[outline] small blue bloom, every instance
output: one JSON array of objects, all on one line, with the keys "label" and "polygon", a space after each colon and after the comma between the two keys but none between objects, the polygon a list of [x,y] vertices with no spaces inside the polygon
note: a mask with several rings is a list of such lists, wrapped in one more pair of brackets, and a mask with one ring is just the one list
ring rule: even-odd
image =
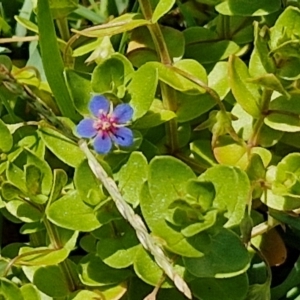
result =
[{"label": "small blue bloom", "polygon": [[127,147],[133,144],[133,134],[131,129],[125,127],[131,119],[133,114],[133,110],[129,104],[119,104],[113,109],[112,103],[110,103],[103,95],[94,95],[89,104],[89,109],[93,117],[81,120],[77,127],[77,133],[84,138],[93,138],[94,140],[93,144],[96,151],[101,154],[107,154],[111,149],[113,144]]}]

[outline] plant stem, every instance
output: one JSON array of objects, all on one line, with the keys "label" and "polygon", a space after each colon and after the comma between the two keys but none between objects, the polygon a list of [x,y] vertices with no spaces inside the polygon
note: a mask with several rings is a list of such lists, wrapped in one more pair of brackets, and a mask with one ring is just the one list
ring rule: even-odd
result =
[{"label": "plant stem", "polygon": [[61,18],[58,18],[56,21],[61,37],[64,41],[68,41],[70,38],[70,33],[67,18],[65,17]]},{"label": "plant stem", "polygon": [[264,123],[264,120],[267,114],[269,109],[269,105],[273,91],[270,89],[266,88],[263,90],[262,99],[262,109],[260,117],[257,119],[253,127],[253,131],[251,136],[248,142],[248,145],[249,149],[257,145],[257,141],[260,133],[260,131]]},{"label": "plant stem", "polygon": [[[43,222],[44,222],[45,227],[51,243],[55,249],[59,249],[62,248],[60,238],[55,226],[49,222],[47,218],[44,218]],[[72,275],[72,273],[66,261],[60,262],[60,266],[67,282],[70,291],[75,291],[76,289],[76,282]]]},{"label": "plant stem", "polygon": [[[165,40],[160,27],[158,23],[153,23],[147,26],[149,30],[157,52],[160,58],[161,63],[165,65],[171,66],[172,62]],[[177,119],[172,119],[166,124],[167,140],[169,149],[171,154],[175,153],[178,150],[179,146],[177,128]],[[176,93],[172,88],[161,82],[162,99],[164,107],[169,110],[176,112],[177,108]],[[139,0],[140,7],[143,14],[146,20],[151,21],[152,17],[152,10],[151,5],[149,0]]]},{"label": "plant stem", "polygon": [[202,174],[207,168],[208,167],[201,164],[201,163],[192,158],[188,156],[183,153],[179,152],[177,152],[176,154],[175,152],[175,157],[179,158],[182,161],[192,168],[193,171],[198,174]]},{"label": "plant stem", "polygon": [[219,96],[216,91],[211,88],[205,83],[193,75],[187,72],[176,67],[172,66],[171,68],[176,72],[192,82],[193,82],[203,88],[215,101],[218,106],[219,106],[220,110],[224,112],[225,113],[227,112],[225,107]]}]

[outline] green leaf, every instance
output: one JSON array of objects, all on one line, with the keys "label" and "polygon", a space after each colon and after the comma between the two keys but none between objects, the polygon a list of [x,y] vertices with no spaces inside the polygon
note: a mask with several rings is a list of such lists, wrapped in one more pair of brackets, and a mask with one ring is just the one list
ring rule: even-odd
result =
[{"label": "green leaf", "polygon": [[44,142],[49,150],[55,154],[58,158],[68,165],[73,167],[77,167],[85,157],[83,153],[75,143],[57,131],[51,128],[45,127],[39,129],[39,133]]},{"label": "green leaf", "polygon": [[[207,93],[199,95],[189,95],[181,93],[178,93],[178,108],[176,112],[178,118],[178,122],[186,122],[200,116],[208,111],[216,105],[216,100]],[[208,76],[208,86],[219,94],[220,99],[224,99],[229,91],[228,72],[228,62],[218,62],[211,71]]]},{"label": "green leaf", "polygon": [[77,248],[77,241],[79,233],[80,232],[66,229],[59,227],[58,226],[57,230],[59,237],[61,246],[68,250],[69,252]]},{"label": "green leaf", "polygon": [[[41,193],[45,195],[47,195],[50,193],[52,185],[52,181],[53,177],[52,175],[52,171],[50,167],[46,161],[41,159],[35,155],[35,154],[28,150],[26,151],[27,159],[27,163],[34,166],[40,170],[41,178],[42,179],[41,184]],[[29,192],[31,192],[30,189]]]},{"label": "green leaf", "polygon": [[[102,224],[101,225],[109,223],[114,220],[118,220],[123,218],[122,217],[115,204],[113,200],[109,199],[101,203],[100,204],[100,208],[98,205],[97,213],[96,213],[98,221]],[[96,231],[97,233],[97,230],[92,233],[96,236],[97,236]]]},{"label": "green leaf", "polygon": [[207,300],[244,300],[247,293],[248,287],[248,278],[246,274],[243,274],[238,276],[230,278],[221,279],[209,278],[201,278],[191,281],[189,285],[196,297],[200,299]]},{"label": "green leaf", "polygon": [[164,109],[164,107],[162,101],[157,99],[154,99],[151,106],[149,111],[142,117],[135,121],[133,125],[133,128],[141,129],[145,129],[155,127],[168,121],[176,117],[176,114],[172,111]]},{"label": "green leaf", "polygon": [[80,279],[85,285],[90,286],[102,286],[116,284],[122,282],[127,279],[130,274],[130,270],[127,269],[121,270],[114,269],[104,264],[102,260],[97,256],[93,254],[88,254],[80,260],[79,265],[79,275]]},{"label": "green leaf", "polygon": [[23,296],[24,300],[41,300],[40,292],[38,290],[34,285],[30,284],[26,284],[22,286],[21,287],[20,289]]},{"label": "green leaf", "polygon": [[15,20],[25,28],[35,33],[38,33],[38,26],[34,23],[29,20],[18,15],[19,16],[14,16]]},{"label": "green leaf", "polygon": [[64,66],[62,58],[57,44],[55,31],[53,21],[51,15],[49,4],[49,0],[38,0],[38,11],[37,15],[39,30],[39,43],[41,50],[43,64],[46,76],[49,84],[54,95],[56,99],[57,104],[63,115],[70,118],[74,120],[78,120],[80,116],[76,114],[72,101],[65,83],[63,74],[64,70]]},{"label": "green leaf", "polygon": [[248,82],[260,85],[261,86],[271,90],[276,91],[285,96],[288,98],[290,97],[288,93],[283,86],[279,79],[273,74],[265,74],[259,77],[248,79]]},{"label": "green leaf", "polygon": [[8,128],[4,122],[0,119],[0,133],[1,137],[0,142],[0,151],[5,152],[9,152],[11,149],[13,145],[13,139],[11,134]]},{"label": "green leaf", "polygon": [[97,292],[95,292],[87,290],[82,290],[78,291],[68,299],[73,300],[93,300],[97,299],[97,298],[102,296],[103,295],[99,295],[99,291],[97,288]]},{"label": "green leaf", "polygon": [[39,194],[41,191],[41,174],[40,169],[33,165],[27,165],[25,166],[25,170],[26,184],[27,188],[30,192],[31,193],[35,195]]},{"label": "green leaf", "polygon": [[246,144],[245,143],[241,143],[234,141],[231,137],[227,135],[222,135],[224,136],[219,136],[216,145],[213,150],[214,155],[216,159],[220,164],[234,166],[239,167],[244,170],[246,167],[248,163],[248,149]]},{"label": "green leaf", "polygon": [[128,93],[131,97],[130,104],[134,110],[133,120],[137,119],[141,117],[146,114],[150,107],[154,99],[157,87],[158,81],[158,75],[157,70],[150,66],[146,64],[142,66],[133,74],[132,79],[127,88]]},{"label": "green leaf", "polygon": [[296,132],[300,131],[300,122],[299,118],[300,112],[299,97],[296,93],[289,99],[283,96],[277,98],[271,101],[269,108],[269,113],[264,120],[265,124],[273,129],[288,132]]},{"label": "green leaf", "polygon": [[[147,27],[140,27],[135,29],[132,33],[130,42],[128,46],[128,50],[127,57],[133,62],[134,66],[139,67],[150,61],[159,61],[159,58],[156,52],[156,47],[154,43],[150,33]],[[185,43],[184,36],[182,32],[172,27],[165,26],[161,26],[160,28],[168,51],[171,58],[174,62],[180,60],[184,54],[185,48]]]},{"label": "green leaf", "polygon": [[57,265],[53,265],[51,266],[44,266],[37,269],[34,273],[33,282],[40,291],[51,297],[65,297],[70,294],[69,286],[64,273],[61,267]]},{"label": "green leaf", "polygon": [[49,208],[47,212],[48,219],[52,222],[57,225],[67,229],[83,231],[91,231],[97,228],[101,225],[97,219],[93,210],[93,209],[85,204],[84,203],[79,195],[77,191],[73,191],[54,202]]},{"label": "green leaf", "polygon": [[74,182],[77,190],[81,198],[82,199],[88,204],[94,206],[98,204],[107,197],[103,192],[101,184],[89,167],[87,160],[83,160],[80,165],[76,168],[74,176]]},{"label": "green leaf", "polygon": [[267,282],[263,284],[256,284],[249,286],[249,289],[246,297],[245,300],[271,300],[271,293],[270,288],[270,284],[267,280]]},{"label": "green leaf", "polygon": [[69,254],[68,250],[64,248],[60,249],[52,249],[45,247],[34,248],[28,247],[22,247],[20,250],[20,254],[22,254],[22,258],[21,258],[17,260],[17,264],[21,265],[32,266],[51,265],[55,265],[63,261],[67,258]]},{"label": "green leaf", "polygon": [[212,182],[215,188],[216,192],[216,196],[213,202],[213,207],[217,208],[219,211],[226,210],[225,216],[228,220],[224,226],[229,227],[239,224],[242,219],[244,215],[245,207],[248,200],[249,194],[251,189],[249,180],[247,174],[239,168],[219,165],[217,165],[209,169],[199,177],[199,181],[208,181]]},{"label": "green leaf", "polygon": [[27,190],[25,180],[25,176],[24,172],[13,163],[8,162],[8,165],[6,171],[6,176],[9,182],[19,189],[23,192],[26,192]]},{"label": "green leaf", "polygon": [[[138,277],[148,284],[155,286],[159,283],[163,275],[163,272],[159,266],[157,265],[152,256],[141,247],[140,247],[137,252],[134,261],[134,270]],[[161,288],[168,288],[173,287],[173,286],[172,282],[168,279],[162,283]]]},{"label": "green leaf", "polygon": [[266,191],[266,195],[262,196],[262,201],[268,206],[274,209],[281,210],[291,210],[296,209],[300,207],[300,199],[299,195],[300,185],[300,176],[299,171],[300,161],[300,157],[299,153],[291,153],[282,159],[279,163],[277,167],[271,166],[267,171],[267,176],[266,174],[267,181],[271,184],[272,188]]},{"label": "green leaf", "polygon": [[182,229],[181,232],[185,237],[191,237],[210,228],[215,224],[216,224],[218,212],[217,210],[211,210],[213,211],[208,211],[203,217],[201,221],[202,222],[196,222]]},{"label": "green leaf", "polygon": [[216,6],[216,10],[221,14],[225,15],[252,16],[261,16],[268,15],[277,11],[281,9],[281,1],[279,0],[267,1],[269,0],[228,0],[221,3]]},{"label": "green leaf", "polygon": [[132,152],[126,164],[124,164],[118,174],[119,188],[125,200],[126,201],[131,204],[136,208],[139,203],[139,195],[141,191],[143,185],[147,179],[148,175],[148,164],[146,159],[141,152]]},{"label": "green leaf", "polygon": [[270,39],[271,49],[273,50],[281,44],[282,44],[288,40],[295,38],[299,35],[300,25],[300,12],[299,8],[291,6],[288,6],[279,17],[278,17],[274,26],[271,30],[271,37],[270,35],[271,41]]},{"label": "green leaf", "polygon": [[10,183],[8,182],[3,182],[1,186],[1,194],[4,199],[8,201],[13,200],[19,199],[19,195],[23,193],[16,187]]},{"label": "green leaf", "polygon": [[211,145],[211,141],[210,140],[202,139],[198,139],[200,140],[196,140],[191,143],[191,150],[197,161],[198,161],[205,166],[210,167],[217,164],[217,162],[214,156]]},{"label": "green leaf", "polygon": [[135,28],[147,25],[151,22],[142,18],[141,14],[135,13],[127,13],[115,18],[110,22],[106,24],[104,24],[103,28],[89,28],[89,30],[77,31],[79,30],[72,30],[76,33],[89,37],[98,37],[96,38],[107,36],[111,36],[120,33],[132,30]]},{"label": "green leaf", "polygon": [[50,5],[51,13],[52,17],[57,19],[65,17],[72,12],[77,9],[79,0],[52,0],[50,1]]},{"label": "green leaf", "polygon": [[91,94],[92,90],[91,85],[91,75],[88,73],[80,72],[70,69],[66,69],[64,73],[68,88],[73,101],[74,105],[78,112],[84,115],[88,115],[90,113],[88,109],[88,105],[91,98]]},{"label": "green leaf", "polygon": [[152,16],[152,22],[155,23],[164,15],[169,12],[175,3],[175,0],[162,0],[158,2],[157,6],[156,6]]},{"label": "green leaf", "polygon": [[31,204],[21,200],[11,200],[13,201],[9,201],[6,205],[7,210],[13,215],[24,222],[28,223],[40,221],[42,219],[43,215],[43,214],[38,208]]},{"label": "green leaf", "polygon": [[218,39],[218,34],[214,31],[204,27],[196,26],[198,27],[195,26],[185,29],[183,32],[185,38],[186,44],[186,46],[190,46],[188,45],[191,44],[199,42],[203,42],[211,40],[215,40]]},{"label": "green leaf", "polygon": [[128,81],[132,72],[133,72],[133,68],[128,60],[120,55],[115,55],[104,61],[95,68],[92,75],[92,80],[91,82],[93,91],[97,93],[102,94],[106,92],[111,92],[115,94],[119,98],[123,98],[125,91],[125,85]]},{"label": "green leaf", "polygon": [[30,234],[38,232],[45,230],[44,224],[39,221],[31,223],[24,223],[20,229],[20,233],[23,234]]},{"label": "green leaf", "polygon": [[[269,210],[271,216],[275,218],[277,220],[283,223],[287,224],[292,227],[298,230],[300,230],[300,223],[298,218],[296,218],[288,213],[272,209]],[[296,268],[296,265],[295,266]]]},{"label": "green leaf", "polygon": [[260,116],[261,112],[261,105],[259,102],[261,97],[259,92],[259,88],[256,84],[248,83],[249,75],[247,67],[243,61],[239,57],[231,56],[229,63],[229,83],[233,94],[236,100],[242,107],[247,113],[256,118]]},{"label": "green leaf", "polygon": [[227,40],[221,40],[223,41],[202,42],[196,43],[192,43],[186,46],[185,57],[188,58],[194,59],[200,63],[206,64],[211,63],[215,63],[221,60],[227,59],[231,55],[235,54],[241,49],[235,42]]},{"label": "green leaf", "polygon": [[24,299],[20,290],[15,283],[5,278],[0,278],[0,296],[2,299],[9,300],[24,300]]},{"label": "green leaf", "polygon": [[149,188],[146,184],[142,187],[140,204],[142,212],[147,224],[153,233],[166,241],[167,247],[176,253],[187,256],[201,256],[202,254],[191,245],[184,237],[181,233],[169,226],[166,221],[169,206],[176,200],[181,199],[186,195],[185,187],[186,183],[189,179],[194,179],[195,175],[189,167],[180,161],[172,157],[164,156],[153,158],[149,165],[149,176],[148,180]]},{"label": "green leaf", "polygon": [[[148,62],[147,64],[158,71],[158,76],[161,81],[167,84],[175,89],[179,91],[186,92],[190,92],[188,93],[195,94],[204,93],[204,89],[198,85],[185,78],[170,67],[158,62]],[[207,78],[205,69],[200,64],[195,61],[191,60],[182,60],[172,65],[193,75],[207,84]]]},{"label": "green leaf", "polygon": [[88,235],[84,235],[80,240],[80,247],[85,251],[88,253],[96,253],[96,249],[98,240],[92,235],[90,234],[86,234]]},{"label": "green leaf", "polygon": [[260,76],[266,73],[274,73],[276,68],[273,58],[269,56],[270,49],[269,44],[269,36],[268,31],[266,27],[260,28],[259,24],[256,20],[254,23],[254,34],[255,38],[254,43],[254,49],[251,55],[249,66],[249,71],[251,76],[256,77]]},{"label": "green leaf", "polygon": [[248,252],[238,236],[229,230],[222,228],[216,235],[210,236],[210,243],[202,246],[205,253],[203,257],[196,258],[188,257],[183,257],[184,264],[187,270],[196,277],[204,277],[227,278],[234,277],[243,273],[248,269],[250,261]]},{"label": "green leaf", "polygon": [[37,156],[41,158],[43,158],[45,154],[45,145],[43,141],[36,130],[33,131],[35,132],[30,133],[28,132],[25,137],[18,141],[18,146],[20,146],[22,148],[29,149]]},{"label": "green leaf", "polygon": [[68,177],[65,171],[61,169],[54,169],[53,174],[53,183],[51,191],[49,198],[49,204],[58,199],[61,194],[63,187],[67,184],[68,178]]},{"label": "green leaf", "polygon": [[[136,236],[136,233],[130,225],[122,219],[105,225],[98,229],[97,237],[101,239],[99,241],[97,244],[97,254],[102,260],[105,264],[113,268],[119,269],[128,267],[132,264],[135,257],[137,251],[140,245],[138,240]],[[115,228],[112,231],[112,225]]]}]

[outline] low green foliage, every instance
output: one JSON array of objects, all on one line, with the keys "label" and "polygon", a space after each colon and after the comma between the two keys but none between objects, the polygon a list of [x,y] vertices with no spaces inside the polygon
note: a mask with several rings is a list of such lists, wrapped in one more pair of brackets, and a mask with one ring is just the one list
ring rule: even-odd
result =
[{"label": "low green foliage", "polygon": [[300,183],[300,100],[299,96],[300,62],[300,1],[296,0],[138,0],[111,1],[47,0],[13,0],[2,3],[0,22],[0,96],[0,299],[15,300],[87,300],[98,299],[117,300],[164,299],[239,300],[266,300],[299,299],[299,293]]}]

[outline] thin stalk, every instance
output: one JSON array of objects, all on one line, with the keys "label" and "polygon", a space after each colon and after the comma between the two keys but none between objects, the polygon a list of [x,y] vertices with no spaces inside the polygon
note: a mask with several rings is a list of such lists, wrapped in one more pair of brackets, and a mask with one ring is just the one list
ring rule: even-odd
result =
[{"label": "thin stalk", "polygon": [[[123,53],[125,53],[126,47],[126,42],[128,38],[128,34],[129,33],[125,32],[123,33],[122,34],[122,35],[120,43],[118,48],[118,52]],[[133,12],[137,12],[138,10],[138,1],[136,0],[134,3],[134,4],[131,10],[130,10],[133,14]]]},{"label": "thin stalk", "polygon": [[58,18],[56,21],[61,37],[64,41],[68,41],[70,38],[70,33],[69,28],[68,21],[66,17],[61,17],[63,18]]},{"label": "thin stalk", "polygon": [[230,17],[225,15],[221,15],[222,19],[222,33],[225,40],[226,38],[226,40],[230,39]]},{"label": "thin stalk", "polygon": [[249,149],[257,145],[257,141],[262,127],[264,123],[264,120],[267,114],[269,109],[269,105],[273,91],[269,89],[265,88],[263,91],[262,98],[262,109],[260,117],[257,119],[253,127],[252,135],[248,141],[248,145]]},{"label": "thin stalk", "polygon": [[[62,247],[58,232],[57,231],[55,226],[49,222],[47,218],[44,218],[43,222],[46,228],[47,233],[49,237],[49,239],[51,243],[55,249],[61,249]],[[60,267],[61,267],[66,280],[70,291],[75,291],[76,289],[76,284],[75,280],[72,275],[72,273],[66,261],[64,261],[60,263]]]},{"label": "thin stalk", "polygon": [[7,100],[5,96],[4,98],[0,93],[0,99],[2,102],[8,113],[10,117],[13,122],[17,122],[17,118],[15,114]]},{"label": "thin stalk", "polygon": [[[10,260],[5,269],[3,273],[3,277],[5,277],[7,276],[9,271],[13,265],[14,265],[21,259],[25,257],[27,257],[31,255],[38,254],[45,254],[50,253],[55,251],[55,249],[41,249],[37,250],[33,250],[29,252],[23,253],[15,257],[11,260]],[[29,263],[27,264],[24,262],[23,261],[22,265],[30,265]]]},{"label": "thin stalk", "polygon": [[8,38],[1,38],[0,40],[0,44],[8,43],[19,42],[26,42],[37,41],[39,38],[40,37],[36,35],[34,36],[24,36],[26,37],[15,36]]},{"label": "thin stalk", "polygon": [[192,168],[192,169],[195,173],[200,174],[204,172],[207,168],[205,165],[203,165],[194,159],[180,152],[176,152],[178,153],[175,153],[175,157],[176,157],[185,163]]},{"label": "thin stalk", "polygon": [[202,81],[196,77],[189,73],[176,67],[172,66],[171,68],[176,72],[192,82],[198,85],[202,88],[214,99],[216,103],[219,107],[219,109],[225,113],[227,112],[225,107],[219,96],[216,91],[215,91]]},{"label": "thin stalk", "polygon": [[[148,28],[155,46],[156,51],[160,58],[161,63],[165,65],[171,66],[172,62],[165,40],[160,27],[158,23],[153,23],[147,26]],[[176,119],[173,119],[166,123],[167,140],[169,149],[171,154],[175,153],[179,149],[178,135],[177,128],[178,128]],[[164,107],[169,110],[176,112],[177,108],[176,93],[172,88],[161,82],[162,99]],[[146,20],[151,21],[152,17],[152,10],[151,5],[149,0],[139,0],[140,7],[143,14]]]},{"label": "thin stalk", "polygon": [[[167,144],[169,148],[170,153],[173,154],[178,150],[179,146],[177,125],[177,121],[175,117],[169,121],[166,126],[167,140]],[[173,111],[177,111],[177,103],[172,100],[177,98],[175,98],[177,93],[169,86],[164,83],[160,83],[162,95],[163,103],[166,109]]]},{"label": "thin stalk", "polygon": [[95,2],[94,0],[89,0],[91,7],[97,14],[100,14],[100,11],[98,6]]}]

